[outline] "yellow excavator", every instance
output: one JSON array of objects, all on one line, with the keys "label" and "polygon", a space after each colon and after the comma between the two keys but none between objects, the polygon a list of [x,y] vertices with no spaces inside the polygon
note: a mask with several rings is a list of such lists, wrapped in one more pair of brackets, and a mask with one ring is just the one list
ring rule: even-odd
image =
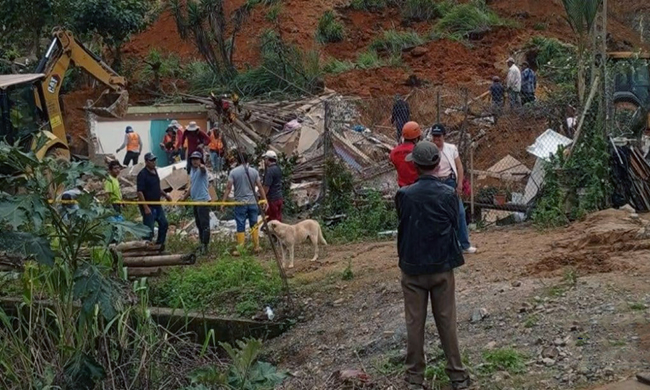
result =
[{"label": "yellow excavator", "polygon": [[650,52],[610,52],[607,57],[613,65],[613,72],[614,88],[613,92],[614,114],[614,136],[625,136],[638,137],[644,134],[650,136]]},{"label": "yellow excavator", "polygon": [[62,159],[70,159],[71,155],[60,103],[59,94],[68,69],[73,66],[81,69],[108,88],[92,106],[85,108],[101,116],[124,117],[128,108],[128,95],[125,78],[120,76],[103,61],[89,50],[67,30],[58,28],[53,31],[53,39],[44,56],[39,63],[34,74],[24,74],[0,75],[0,138],[11,144],[17,143],[26,149],[32,148],[39,159],[49,156]]}]

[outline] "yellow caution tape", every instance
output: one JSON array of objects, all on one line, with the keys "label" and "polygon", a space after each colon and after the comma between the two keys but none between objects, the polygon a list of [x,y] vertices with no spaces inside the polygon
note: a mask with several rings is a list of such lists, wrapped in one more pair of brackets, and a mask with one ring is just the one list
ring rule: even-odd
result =
[{"label": "yellow caution tape", "polygon": [[[231,206],[254,205],[256,204],[254,203],[227,201],[226,202],[220,201],[178,201],[174,202],[164,201],[119,201],[112,204],[125,205],[155,205],[178,206]],[[49,200],[49,203],[68,204],[77,204],[77,200]],[[266,200],[261,200],[258,204],[265,204]]]}]

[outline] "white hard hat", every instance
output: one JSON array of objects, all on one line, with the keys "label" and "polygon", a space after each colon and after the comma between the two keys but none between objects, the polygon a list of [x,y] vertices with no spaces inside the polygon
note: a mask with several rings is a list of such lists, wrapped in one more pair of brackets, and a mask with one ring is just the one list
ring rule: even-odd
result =
[{"label": "white hard hat", "polygon": [[271,150],[268,150],[263,156],[263,157],[273,159],[277,159],[277,153]]}]

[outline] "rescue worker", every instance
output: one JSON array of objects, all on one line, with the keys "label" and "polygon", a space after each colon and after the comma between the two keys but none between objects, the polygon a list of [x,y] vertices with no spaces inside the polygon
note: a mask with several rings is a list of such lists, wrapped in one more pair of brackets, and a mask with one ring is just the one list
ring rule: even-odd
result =
[{"label": "rescue worker", "polygon": [[[171,120],[170,125],[176,129],[176,140],[179,140],[182,136],[185,130],[185,128],[176,120]],[[176,147],[179,152],[180,157],[183,162],[186,158],[186,154],[187,142],[186,140],[180,147]]]},{"label": "rescue worker", "polygon": [[133,165],[137,165],[138,161],[142,148],[142,141],[140,136],[135,132],[131,126],[127,126],[125,131],[125,135],[123,144],[115,151],[118,153],[125,148],[127,151],[123,163],[125,167],[129,165],[130,162],[133,162]]},{"label": "rescue worker", "polygon": [[506,87],[508,91],[508,95],[510,104],[510,108],[513,110],[521,106],[521,95],[522,77],[520,69],[517,66],[513,58],[509,58],[507,61],[508,71],[506,82]]},{"label": "rescue worker", "polygon": [[[192,201],[201,202],[210,202],[211,198],[209,192],[209,182],[207,170],[203,160],[203,154],[199,151],[195,151],[189,157],[191,165],[190,178],[190,186],[181,199],[185,200],[191,197]],[[193,211],[200,241],[202,245],[201,251],[202,255],[207,253],[210,239],[210,210],[209,206],[193,206]]]},{"label": "rescue worker", "polygon": [[219,129],[215,126],[210,130],[209,134],[210,142],[208,146],[209,147],[211,164],[212,164],[212,168],[215,173],[220,173],[223,169],[223,161],[226,147],[225,141],[222,136]]},{"label": "rescue worker", "polygon": [[180,138],[177,143],[177,148],[181,148],[185,141],[187,141],[186,157],[187,159],[187,166],[186,168],[189,175],[191,164],[188,157],[197,150],[202,152],[202,148],[210,143],[210,137],[204,132],[200,129],[196,122],[190,122],[187,128],[182,134]]},{"label": "rescue worker", "polygon": [[[236,158],[239,165],[230,171],[226,188],[223,197],[223,202],[227,202],[231,190],[234,190],[235,202],[245,203],[241,205],[234,206],[234,212],[237,230],[236,237],[237,245],[242,246],[245,242],[245,234],[246,222],[248,219],[255,253],[261,250],[259,243],[259,228],[256,229],[259,211],[254,192],[257,187],[260,197],[264,202],[263,207],[268,211],[268,202],[260,178],[258,171],[248,165],[249,157],[245,154],[237,154]],[[224,208],[222,205],[221,209],[223,213]],[[239,255],[236,251],[233,255]]]},{"label": "rescue worker", "polygon": [[412,184],[418,179],[418,173],[414,163],[410,161],[406,161],[406,156],[412,152],[416,144],[422,140],[422,130],[417,122],[412,121],[407,123],[403,126],[402,133],[404,143],[397,145],[390,153],[390,159],[396,169],[398,176],[398,186],[401,187],[407,186]]},{"label": "rescue worker", "polygon": [[118,161],[114,160],[109,162],[108,167],[108,171],[109,175],[104,183],[104,190],[108,197],[108,202],[117,214],[113,219],[116,221],[123,221],[124,219],[121,214],[122,212],[122,206],[120,203],[122,200],[121,186],[118,177],[122,167],[121,166]]},{"label": "rescue worker", "polygon": [[175,163],[175,157],[179,156],[180,151],[177,147],[176,143],[177,139],[177,129],[170,125],[166,130],[165,136],[160,144],[161,149],[165,151],[167,158],[167,164],[170,165]]}]

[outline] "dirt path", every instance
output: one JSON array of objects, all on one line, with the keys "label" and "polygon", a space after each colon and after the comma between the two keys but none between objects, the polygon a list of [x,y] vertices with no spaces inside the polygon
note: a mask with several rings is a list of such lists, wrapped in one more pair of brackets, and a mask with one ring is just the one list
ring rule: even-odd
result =
[{"label": "dirt path", "polygon": [[[650,277],[650,253],[643,222],[631,219],[622,211],[604,211],[570,228],[541,233],[533,227],[518,227],[473,234],[473,240],[482,252],[466,258],[466,265],[457,271],[458,324],[462,350],[474,375],[481,384],[481,389],[567,389],[592,387],[596,384],[627,379],[637,371],[648,370],[650,354]],[[405,345],[405,330],[396,251],[393,241],[330,247],[322,261],[315,263],[297,259],[296,269],[290,271],[291,283],[299,293],[304,316],[294,328],[282,336],[267,343],[267,357],[295,375],[285,385],[285,389],[319,389],[340,388],[331,375],[337,370],[356,369],[368,372],[375,388],[400,388],[400,367]],[[525,356],[526,370],[519,374],[485,372],[483,355],[486,351],[510,347]],[[432,319],[427,327],[428,350],[432,361],[439,354],[436,331]],[[484,308],[489,316],[479,321],[471,322],[472,313]],[[350,263],[354,277],[346,282],[341,275]],[[296,258],[304,259],[310,256],[306,247]]]}]

